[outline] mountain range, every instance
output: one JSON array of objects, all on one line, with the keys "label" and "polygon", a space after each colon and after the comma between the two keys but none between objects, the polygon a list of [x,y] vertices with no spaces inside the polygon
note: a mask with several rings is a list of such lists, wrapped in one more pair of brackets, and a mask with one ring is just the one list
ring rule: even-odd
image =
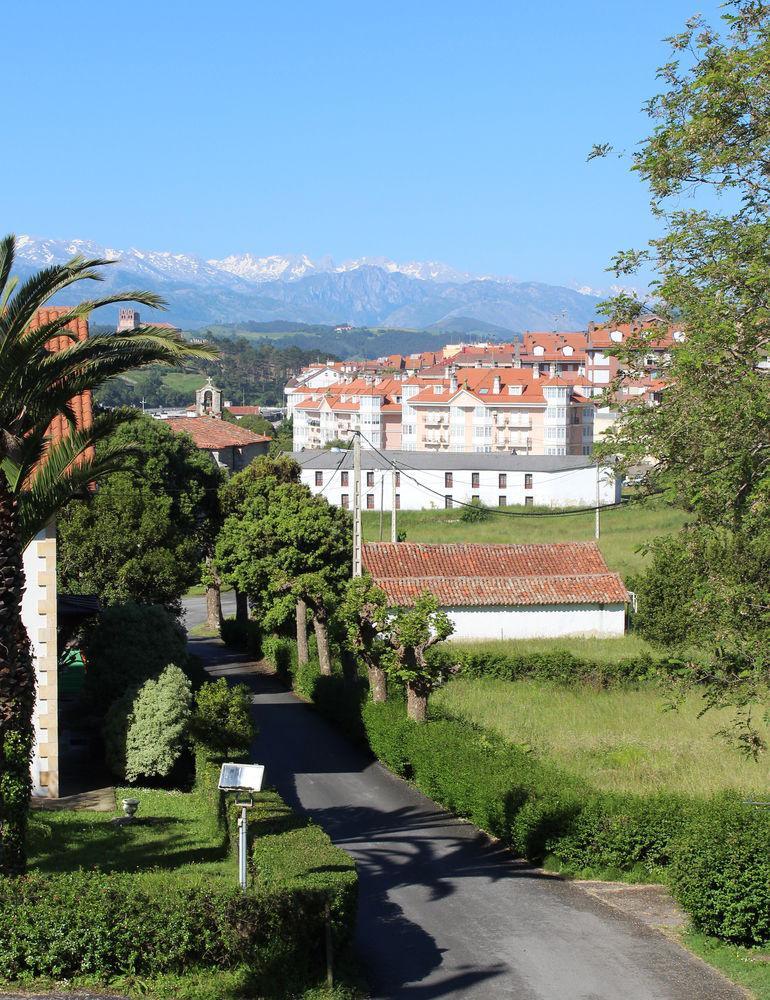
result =
[{"label": "mountain range", "polygon": [[[338,264],[328,257],[315,261],[304,255],[259,257],[251,254],[232,255],[219,259],[206,259],[167,251],[119,250],[83,240],[57,240],[18,236],[15,272],[24,277],[43,266],[64,261],[76,254],[115,260],[98,292],[143,286],[162,295],[168,303],[167,312],[153,316],[187,329],[242,320],[261,322],[280,320],[309,323],[442,330],[471,330],[477,323],[479,332],[494,326],[506,331],[583,328],[596,314],[597,296],[561,286],[490,276],[476,276],[436,261],[398,263],[386,258],[363,258]],[[58,301],[72,305],[83,292],[73,288],[62,293]],[[96,318],[102,322],[112,322],[116,309]],[[142,318],[151,319],[154,312],[146,310]]]}]

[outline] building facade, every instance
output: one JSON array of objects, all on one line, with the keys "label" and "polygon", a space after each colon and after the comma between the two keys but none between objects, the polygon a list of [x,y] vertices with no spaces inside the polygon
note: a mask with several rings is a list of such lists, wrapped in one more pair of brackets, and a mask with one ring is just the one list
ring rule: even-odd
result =
[{"label": "building facade", "polygon": [[[464,453],[435,454],[394,451],[375,452],[362,450],[362,508],[372,510],[408,510],[452,508],[476,501],[488,507],[528,506],[554,508],[587,507],[606,506],[620,502],[621,482],[610,469],[597,467],[588,456],[523,456]],[[333,504],[347,509],[353,506],[353,457],[351,452],[322,450],[313,452],[295,452],[293,456],[301,465],[301,480],[314,494],[322,494]]]}]

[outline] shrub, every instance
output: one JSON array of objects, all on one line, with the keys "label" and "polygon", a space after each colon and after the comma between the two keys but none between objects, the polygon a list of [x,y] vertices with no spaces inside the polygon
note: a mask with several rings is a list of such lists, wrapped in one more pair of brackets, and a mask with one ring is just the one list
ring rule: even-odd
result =
[{"label": "shrub", "polygon": [[84,650],[87,662],[85,692],[92,704],[99,710],[104,710],[127,690],[141,686],[147,679],[158,676],[170,662],[187,666],[187,654],[185,633],[174,616],[161,606],[140,606],[133,603],[105,608],[85,637]]},{"label": "shrub", "polygon": [[266,660],[273,668],[281,679],[286,683],[290,683],[297,667],[297,653],[296,642],[277,635],[272,635],[265,638],[263,642],[263,653]]},{"label": "shrub", "polygon": [[732,796],[722,796],[684,833],[676,845],[670,869],[670,883],[675,896],[691,916],[696,927],[705,932],[733,942],[751,945],[770,941],[770,814],[748,807]]},{"label": "shrub", "polygon": [[220,626],[220,635],[223,642],[227,647],[249,651],[256,659],[262,655],[262,638],[260,629],[255,621],[249,620],[244,624],[231,617],[222,620]]},{"label": "shrub", "polygon": [[191,712],[192,697],[190,681],[178,667],[169,664],[156,680],[151,678],[139,688],[128,692],[114,703],[107,714],[104,727],[105,745],[108,764],[115,774],[131,782],[140,778],[167,777],[179,759],[185,747]]},{"label": "shrub", "polygon": [[192,736],[212,753],[227,756],[239,755],[248,752],[257,732],[251,716],[252,693],[246,684],[229,685],[223,677],[216,681],[205,683],[197,693],[195,710],[192,720]]},{"label": "shrub", "polygon": [[660,676],[661,670],[670,670],[676,667],[675,661],[657,663],[647,655],[627,658],[616,661],[595,661],[575,656],[566,650],[547,652],[508,653],[500,651],[479,649],[457,650],[441,650],[440,655],[454,661],[461,674],[471,677],[491,677],[502,680],[513,681],[525,678],[530,678],[571,685],[590,685],[599,689],[621,684],[637,684]]},{"label": "shrub", "polygon": [[487,521],[492,516],[489,508],[482,504],[480,500],[474,499],[470,504],[463,507],[460,519],[464,522],[474,523]]}]

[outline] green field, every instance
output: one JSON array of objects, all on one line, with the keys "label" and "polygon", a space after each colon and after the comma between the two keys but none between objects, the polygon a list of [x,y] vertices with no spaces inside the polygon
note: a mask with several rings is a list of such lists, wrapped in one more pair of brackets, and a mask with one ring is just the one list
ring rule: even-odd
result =
[{"label": "green field", "polygon": [[[463,522],[457,510],[431,510],[399,512],[397,520],[399,531],[406,531],[406,540],[416,542],[540,543],[559,541],[585,541],[594,539],[594,513],[566,513],[560,516],[508,516],[494,513],[487,521],[474,523]],[[686,514],[655,501],[644,503],[635,503],[604,511],[601,515],[601,534],[599,545],[610,568],[625,577],[639,571],[645,561],[638,547],[656,536],[673,533],[686,522]],[[379,540],[379,513],[363,512],[364,537],[367,542]],[[389,513],[384,516],[384,539],[389,540]],[[524,512],[525,508],[505,508],[513,512]],[[533,510],[526,508],[528,515]]]},{"label": "green field", "polygon": [[629,633],[623,636],[603,638],[593,637],[573,637],[518,640],[513,639],[473,641],[452,641],[451,645],[452,651],[497,655],[502,654],[510,656],[567,651],[573,655],[582,659],[610,663],[626,658],[634,658],[646,655],[654,659],[663,659],[668,652],[651,644],[635,633]]},{"label": "green field", "polygon": [[[497,732],[514,743],[526,745],[603,790],[648,793],[665,790],[701,796],[729,788],[766,798],[769,774],[766,756],[755,762],[745,758],[714,734],[731,719],[730,711],[710,711],[698,719],[703,703],[698,694],[689,695],[677,710],[667,710],[664,695],[655,688],[594,690],[570,688],[533,680],[509,681],[457,678],[435,693],[432,704]],[[767,725],[759,725],[766,740],[770,735]]]}]

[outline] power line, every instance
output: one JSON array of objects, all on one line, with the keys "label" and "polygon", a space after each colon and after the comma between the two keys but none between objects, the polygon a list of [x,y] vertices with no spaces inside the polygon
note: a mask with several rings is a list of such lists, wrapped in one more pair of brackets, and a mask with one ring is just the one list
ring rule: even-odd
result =
[{"label": "power line", "polygon": [[[593,506],[559,511],[534,511],[530,512],[522,511],[512,511],[502,508],[490,507],[484,508],[490,512],[503,516],[516,517],[542,517],[565,516],[595,512],[597,506]],[[412,481],[420,488],[437,496],[445,501],[446,495],[419,481],[402,470],[420,471],[404,464],[399,465],[386,457],[361,431],[355,431],[386,463]],[[477,505],[463,501],[452,499],[452,506],[476,508]],[[599,509],[603,510],[624,506],[624,502],[601,505]]]}]

